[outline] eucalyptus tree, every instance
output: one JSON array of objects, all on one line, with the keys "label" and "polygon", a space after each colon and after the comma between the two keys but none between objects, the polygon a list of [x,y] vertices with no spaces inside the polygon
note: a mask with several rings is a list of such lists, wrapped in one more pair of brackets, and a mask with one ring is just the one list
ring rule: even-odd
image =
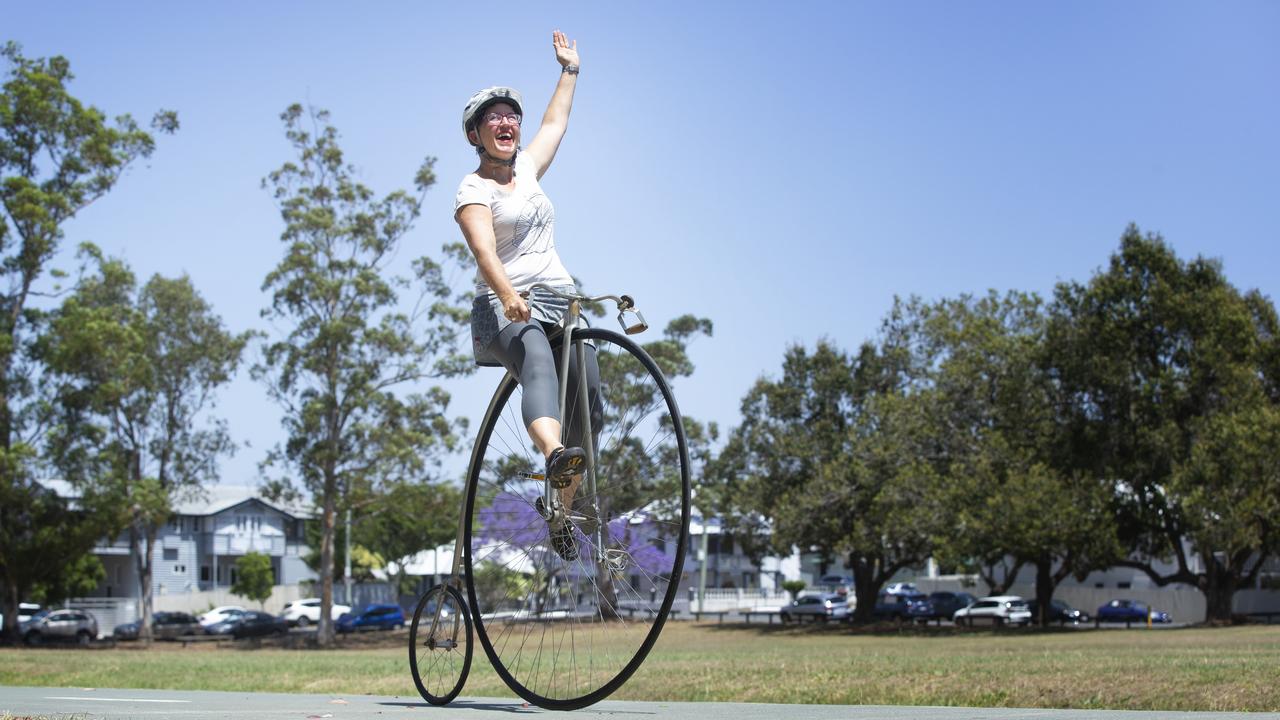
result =
[{"label": "eucalyptus tree", "polygon": [[[5,79],[0,94],[0,204],[4,208],[0,228],[0,367],[0,580],[4,580],[5,630],[12,637],[17,633],[17,604],[33,560],[21,539],[33,537],[37,529],[28,524],[42,513],[40,495],[34,488],[32,468],[45,427],[40,418],[41,404],[37,399],[39,367],[31,356],[33,344],[42,331],[43,312],[32,301],[47,293],[46,274],[64,236],[64,225],[86,207],[105,196],[135,161],[153,154],[155,139],[126,113],[109,123],[103,111],[83,103],[67,89],[74,77],[66,57],[26,58],[18,44],[10,42],[0,49],[0,61],[5,65]],[[153,131],[174,132],[179,124],[175,113],[161,110],[152,120]],[[77,550],[66,548],[72,556],[90,551],[92,542]]]},{"label": "eucalyptus tree", "polygon": [[1160,238],[1129,226],[1108,266],[1086,284],[1061,283],[1056,290],[1048,332],[1049,367],[1067,402],[1065,419],[1077,469],[1113,482],[1114,502],[1122,540],[1130,556],[1118,564],[1139,569],[1159,586],[1184,582],[1205,592],[1208,620],[1228,620],[1235,591],[1256,581],[1266,557],[1280,551],[1280,538],[1275,521],[1280,495],[1280,475],[1275,468],[1280,345],[1275,307],[1257,291],[1242,293],[1228,282],[1219,262],[1199,257],[1185,262]]},{"label": "eucalyptus tree", "polygon": [[218,459],[234,450],[225,422],[209,415],[216,405],[216,391],[232,379],[249,336],[226,331],[221,320],[185,276],[173,279],[155,275],[140,289],[125,262],[104,257],[95,247],[86,246],[84,254],[96,265],[96,272],[81,279],[51,318],[48,331],[39,345],[54,403],[54,419],[47,441],[50,459],[83,492],[110,500],[116,511],[116,528],[126,528],[137,567],[142,608],[141,638],[150,640],[153,602],[152,584],[159,529],[169,520],[175,503],[201,493],[203,487],[217,480]]},{"label": "eucalyptus tree", "polygon": [[273,192],[285,226],[281,239],[285,255],[262,283],[271,300],[261,315],[281,332],[269,342],[254,372],[283,410],[287,441],[270,453],[263,466],[277,489],[306,487],[319,510],[321,534],[321,600],[319,643],[328,645],[334,636],[332,624],[334,536],[338,511],[370,486],[422,477],[457,442],[459,425],[444,416],[450,396],[439,386],[419,388],[417,384],[466,371],[472,364],[456,350],[457,333],[466,315],[451,296],[439,262],[422,255],[402,274],[395,263],[403,241],[418,216],[426,192],[434,184],[433,159],[424,160],[414,178],[415,193],[397,190],[380,199],[356,178],[339,145],[339,136],[326,111],[294,105],[281,114],[286,136],[296,156],[269,174],[262,184]]}]

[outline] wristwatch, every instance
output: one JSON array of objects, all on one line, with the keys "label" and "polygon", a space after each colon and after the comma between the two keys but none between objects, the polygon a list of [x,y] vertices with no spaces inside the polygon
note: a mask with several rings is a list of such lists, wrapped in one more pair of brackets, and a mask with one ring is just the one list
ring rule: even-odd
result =
[{"label": "wristwatch", "polygon": [[566,73],[575,75],[579,74],[579,66],[576,64],[571,64],[562,66],[562,73]]}]

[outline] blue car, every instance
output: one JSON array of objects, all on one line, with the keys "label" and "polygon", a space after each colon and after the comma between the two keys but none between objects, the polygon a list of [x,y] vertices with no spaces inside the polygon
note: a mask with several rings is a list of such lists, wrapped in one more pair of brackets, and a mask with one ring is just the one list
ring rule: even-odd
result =
[{"label": "blue car", "polygon": [[402,627],[405,623],[404,613],[400,607],[394,604],[377,603],[363,606],[349,613],[345,613],[338,618],[335,629],[339,632],[352,632],[379,629],[391,630],[395,628]]},{"label": "blue car", "polygon": [[1100,622],[1147,622],[1149,613],[1152,623],[1168,623],[1172,621],[1171,616],[1166,612],[1151,609],[1143,603],[1136,601],[1124,599],[1117,599],[1099,607],[1095,618]]}]

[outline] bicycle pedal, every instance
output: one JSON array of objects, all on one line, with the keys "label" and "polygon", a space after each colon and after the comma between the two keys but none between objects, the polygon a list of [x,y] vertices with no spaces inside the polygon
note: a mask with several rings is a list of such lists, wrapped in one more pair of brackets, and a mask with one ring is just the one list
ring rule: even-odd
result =
[{"label": "bicycle pedal", "polygon": [[625,550],[615,549],[606,549],[604,553],[606,563],[611,571],[617,573],[623,572],[629,565],[628,560],[630,556]]}]

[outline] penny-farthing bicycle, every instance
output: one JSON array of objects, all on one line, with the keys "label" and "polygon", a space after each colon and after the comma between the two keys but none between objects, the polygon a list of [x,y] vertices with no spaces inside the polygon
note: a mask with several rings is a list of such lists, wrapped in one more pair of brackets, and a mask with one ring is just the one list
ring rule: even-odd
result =
[{"label": "penny-farthing bicycle", "polygon": [[[450,580],[429,590],[418,603],[410,628],[409,664],[419,693],[431,704],[445,705],[461,692],[471,665],[473,628],[498,675],[523,699],[548,709],[576,709],[595,703],[616,690],[634,673],[652,647],[670,611],[682,573],[689,519],[690,474],[685,432],[674,396],[657,362],[625,335],[599,328],[578,328],[583,303],[613,301],[627,335],[647,329],[630,297],[566,295],[544,285],[534,285],[568,299],[569,307],[552,342],[556,354],[565,444],[583,446],[588,458],[581,482],[571,491],[554,490],[544,474],[544,458],[531,444],[521,416],[521,387],[509,372],[499,384],[481,424],[470,463]],[[564,532],[572,533],[572,549],[565,550]],[[599,384],[578,379],[593,378],[598,368]]]}]

